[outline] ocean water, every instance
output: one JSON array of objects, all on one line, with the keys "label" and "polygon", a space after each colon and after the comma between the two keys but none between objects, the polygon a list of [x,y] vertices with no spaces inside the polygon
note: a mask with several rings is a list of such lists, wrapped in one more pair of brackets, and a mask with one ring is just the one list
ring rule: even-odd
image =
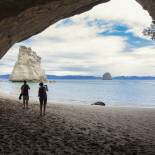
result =
[{"label": "ocean water", "polygon": [[[54,83],[47,83],[49,89],[48,94],[48,101],[56,103],[75,104],[91,104],[97,101],[102,101],[106,103],[106,105],[111,106],[142,106],[151,107],[155,106],[155,81],[153,80],[149,81],[145,80],[114,80],[110,81],[96,80],[58,80]],[[0,90],[5,93],[11,96],[18,97],[20,93],[20,88],[22,84],[23,83],[13,83],[6,80],[2,81],[0,81]],[[38,101],[38,84],[36,83],[27,83],[31,86],[30,93],[30,100],[37,101]]]}]

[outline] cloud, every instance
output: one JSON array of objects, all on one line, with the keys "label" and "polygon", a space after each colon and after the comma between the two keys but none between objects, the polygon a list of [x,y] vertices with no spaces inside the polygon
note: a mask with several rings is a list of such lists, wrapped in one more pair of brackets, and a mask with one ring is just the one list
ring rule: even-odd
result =
[{"label": "cloud", "polygon": [[154,50],[155,44],[142,35],[143,29],[151,24],[151,18],[147,12],[143,10],[141,6],[133,0],[126,1],[124,0],[111,0],[110,2],[95,7],[90,11],[61,21],[51,26],[41,33],[32,37],[28,40],[17,44],[13,46],[0,62],[0,73],[10,73],[17,58],[19,45],[24,45],[29,46],[42,57],[42,65],[45,69],[47,74],[53,74],[62,75],[66,74],[73,75],[101,75],[105,72],[108,71],[115,75],[155,75],[154,67],[155,57]]},{"label": "cloud", "polygon": [[76,22],[77,21],[85,19],[94,20],[102,20],[102,19],[108,22],[113,22],[120,23],[128,25],[131,29],[129,30],[135,32],[136,34],[142,36],[141,34],[141,30],[143,30],[143,28],[149,26],[152,21],[152,20],[147,11],[144,11],[140,5],[134,0],[127,0],[129,1],[123,0],[111,0],[110,2],[103,4],[99,5],[95,7],[90,11],[86,13],[83,13],[80,17],[80,18],[77,16],[74,18]]}]

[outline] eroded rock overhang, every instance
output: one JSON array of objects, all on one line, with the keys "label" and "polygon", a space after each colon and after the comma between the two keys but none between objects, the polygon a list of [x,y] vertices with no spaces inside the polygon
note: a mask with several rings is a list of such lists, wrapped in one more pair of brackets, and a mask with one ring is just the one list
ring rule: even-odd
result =
[{"label": "eroded rock overhang", "polygon": [[[96,5],[110,1],[111,0],[1,0],[0,3],[0,59],[4,55],[13,44],[19,42],[28,38],[42,31],[50,25],[62,19],[78,14],[82,13],[89,10]],[[155,2],[152,0],[137,0],[143,7],[144,9],[148,10],[151,16],[155,19]]]}]

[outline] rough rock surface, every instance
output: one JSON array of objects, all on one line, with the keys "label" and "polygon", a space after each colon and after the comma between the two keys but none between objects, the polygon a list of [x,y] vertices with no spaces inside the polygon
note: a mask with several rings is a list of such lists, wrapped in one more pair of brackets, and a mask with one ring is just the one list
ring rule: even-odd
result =
[{"label": "rough rock surface", "polygon": [[91,105],[96,105],[105,106],[107,104],[103,103],[105,102],[99,101],[94,103]]},{"label": "rough rock surface", "polygon": [[22,80],[38,82],[39,81],[46,81],[47,79],[47,78],[44,71],[41,67],[41,58],[38,56],[37,56],[36,52],[32,51],[31,48],[27,48],[23,46],[21,46],[19,50],[18,60],[17,61],[15,65],[11,75],[10,78],[11,81],[24,81]]},{"label": "rough rock surface", "polygon": [[1,0],[0,3],[0,39],[1,37],[0,44],[0,57],[2,57],[13,44],[20,41],[24,40],[42,31],[50,25],[64,18],[72,16],[86,11],[90,9],[94,6],[101,3],[109,1],[110,0]]},{"label": "rough rock surface", "polygon": [[106,73],[104,73],[103,78],[103,80],[112,80],[112,77],[110,73],[108,72]]},{"label": "rough rock surface", "polygon": [[[42,31],[50,25],[64,18],[72,16],[86,11],[90,9],[94,6],[98,4],[110,1],[111,0],[1,0],[0,3],[0,39],[1,37],[0,44],[0,59],[14,43],[24,40]],[[155,19],[155,1],[153,0],[137,0],[144,8],[148,10],[151,16]]]},{"label": "rough rock surface", "polygon": [[154,21],[155,19],[155,0],[136,0],[137,2],[141,4],[144,9],[148,11],[150,15],[153,19]]}]

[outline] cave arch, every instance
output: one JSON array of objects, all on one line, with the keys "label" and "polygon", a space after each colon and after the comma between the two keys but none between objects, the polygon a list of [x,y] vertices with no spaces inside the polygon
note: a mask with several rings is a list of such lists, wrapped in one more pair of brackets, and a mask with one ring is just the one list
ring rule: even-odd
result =
[{"label": "cave arch", "polygon": [[[2,58],[11,46],[16,43],[26,39],[42,31],[50,25],[64,18],[65,18],[78,14],[82,13],[89,10],[96,5],[110,1],[111,0],[25,0],[19,0],[21,1],[13,0],[4,0],[0,2],[0,54],[0,58]],[[142,5],[144,9],[148,10],[148,11],[154,20],[155,18],[155,1],[151,0],[135,0],[138,2]]]}]

